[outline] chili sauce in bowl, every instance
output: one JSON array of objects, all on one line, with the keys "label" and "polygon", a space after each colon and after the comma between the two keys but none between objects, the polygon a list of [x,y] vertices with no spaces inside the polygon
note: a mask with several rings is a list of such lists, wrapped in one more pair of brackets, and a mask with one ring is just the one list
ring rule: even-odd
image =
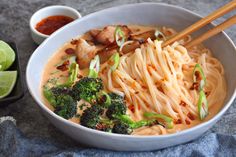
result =
[{"label": "chili sauce in bowl", "polygon": [[50,35],[57,30],[67,24],[73,21],[74,21],[74,19],[70,17],[62,15],[57,15],[53,16],[50,16],[46,18],[45,18],[39,22],[37,24],[35,28],[35,29],[41,33],[46,35]]},{"label": "chili sauce in bowl", "polygon": [[81,16],[79,12],[75,9],[67,6],[63,6],[55,5],[53,6],[49,6],[41,9],[35,12],[32,16],[30,20],[30,26],[32,39],[33,39],[35,43],[40,44],[48,37],[53,33],[62,27],[72,22],[73,21],[78,19],[82,17]]}]

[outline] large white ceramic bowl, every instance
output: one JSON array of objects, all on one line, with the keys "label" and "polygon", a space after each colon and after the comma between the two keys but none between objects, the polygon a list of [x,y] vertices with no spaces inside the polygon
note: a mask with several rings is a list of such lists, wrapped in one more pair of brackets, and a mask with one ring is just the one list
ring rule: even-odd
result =
[{"label": "large white ceramic bowl", "polygon": [[[235,96],[236,78],[236,57],[235,46],[225,33],[221,33],[205,42],[205,44],[221,62],[225,69],[225,75],[227,82],[227,96],[225,100],[224,106],[216,116],[210,120],[192,128],[171,135],[151,136],[138,136],[122,135],[103,132],[98,131],[87,128],[64,119],[56,115],[43,104],[39,87],[44,67],[52,55],[66,42],[79,35],[84,33],[90,29],[112,24],[130,24],[153,25],[159,25],[172,27],[177,30],[181,30],[192,24],[201,18],[199,15],[185,9],[170,5],[154,3],[141,3],[139,4],[135,4],[120,6],[103,10],[86,16],[64,27],[44,41],[35,51],[32,55],[28,63],[26,74],[28,89],[42,111],[55,126],[74,139],[82,143],[96,147],[113,150],[132,151],[142,151],[159,149],[187,142],[197,138],[214,125],[226,111],[231,104]],[[213,26],[208,26],[204,31]]]}]

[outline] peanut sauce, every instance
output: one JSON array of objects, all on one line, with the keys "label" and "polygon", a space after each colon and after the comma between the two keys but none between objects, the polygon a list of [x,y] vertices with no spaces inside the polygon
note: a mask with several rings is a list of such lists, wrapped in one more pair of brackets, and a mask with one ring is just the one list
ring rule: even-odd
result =
[{"label": "peanut sauce", "polygon": [[74,19],[70,17],[61,15],[57,15],[55,16],[50,16],[42,20],[38,23],[37,24],[35,28],[35,29],[41,33],[46,35],[50,35],[57,30],[67,24],[73,21],[74,21]]}]

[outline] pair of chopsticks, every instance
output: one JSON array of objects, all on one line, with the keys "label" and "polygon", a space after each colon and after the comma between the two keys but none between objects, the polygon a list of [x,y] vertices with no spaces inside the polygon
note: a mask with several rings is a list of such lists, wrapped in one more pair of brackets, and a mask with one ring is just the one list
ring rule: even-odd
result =
[{"label": "pair of chopsticks", "polygon": [[[162,45],[162,47],[164,47],[173,43],[176,41],[177,41],[194,32],[208,24],[214,20],[220,17],[236,8],[236,0],[234,0],[232,1],[220,8],[215,11],[209,15],[204,18],[203,18],[192,25],[188,27],[179,33],[165,41]],[[200,43],[209,38],[217,34],[227,28],[235,24],[236,24],[236,15],[234,15],[234,16],[230,18],[222,23],[211,29],[207,32],[194,39],[188,43],[187,42],[184,46],[187,48],[189,48]]]}]

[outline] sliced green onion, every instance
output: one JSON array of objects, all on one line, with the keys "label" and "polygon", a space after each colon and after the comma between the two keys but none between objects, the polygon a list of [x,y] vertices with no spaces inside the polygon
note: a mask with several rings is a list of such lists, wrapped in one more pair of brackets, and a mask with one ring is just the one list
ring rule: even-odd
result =
[{"label": "sliced green onion", "polygon": [[155,119],[149,120],[141,120],[136,122],[131,119],[128,115],[120,115],[116,116],[115,114],[115,118],[123,122],[124,123],[128,124],[132,129],[136,129],[144,126],[152,125],[156,123],[156,120]]},{"label": "sliced green onion", "polygon": [[118,25],[115,30],[114,36],[117,44],[120,48],[121,44],[122,46],[125,41],[125,34],[124,33]]},{"label": "sliced green onion", "polygon": [[119,62],[120,58],[119,53],[116,53],[112,55],[109,60],[108,63],[111,67],[110,67],[112,71],[116,70],[119,64]]},{"label": "sliced green onion", "polygon": [[[155,118],[163,120],[165,124],[163,124],[166,128],[170,129],[173,128],[174,123],[173,125],[173,119],[165,115],[161,114],[154,113],[150,112],[145,112],[144,115],[145,117],[150,118]],[[162,122],[157,121],[160,123]]]},{"label": "sliced green onion", "polygon": [[115,118],[120,120],[124,123],[129,124],[129,125],[134,123],[130,118],[128,115],[120,115],[118,116],[114,115]]},{"label": "sliced green onion", "polygon": [[156,120],[139,120],[141,121],[133,122],[133,124],[130,124],[131,128],[134,129],[140,128],[140,127],[152,125],[156,123]]},{"label": "sliced green onion", "polygon": [[160,37],[159,36],[161,35],[163,39],[161,40],[166,40],[166,39],[165,35],[161,32],[162,31],[156,30],[154,36],[155,34],[155,36],[159,41]]},{"label": "sliced green onion", "polygon": [[[206,83],[206,78],[204,74],[203,70],[200,64],[196,64],[194,68],[193,75],[193,79],[194,83],[199,83],[199,91],[202,90]],[[199,76],[200,78],[201,79],[198,78]]]},{"label": "sliced green onion", "polygon": [[100,69],[100,60],[98,55],[96,55],[92,61],[90,63],[89,69],[89,73],[88,77],[93,78],[97,78],[98,77],[98,73]]},{"label": "sliced green onion", "polygon": [[75,63],[76,63],[76,56],[71,56],[69,59],[70,64]]},{"label": "sliced green onion", "polygon": [[73,63],[70,65],[69,72],[69,77],[66,83],[64,84],[70,86],[77,80],[77,77],[79,69],[79,65],[75,63]]},{"label": "sliced green onion", "polygon": [[208,103],[206,97],[206,96],[203,90],[201,90],[199,94],[198,107],[199,117],[202,121],[208,114]]}]

